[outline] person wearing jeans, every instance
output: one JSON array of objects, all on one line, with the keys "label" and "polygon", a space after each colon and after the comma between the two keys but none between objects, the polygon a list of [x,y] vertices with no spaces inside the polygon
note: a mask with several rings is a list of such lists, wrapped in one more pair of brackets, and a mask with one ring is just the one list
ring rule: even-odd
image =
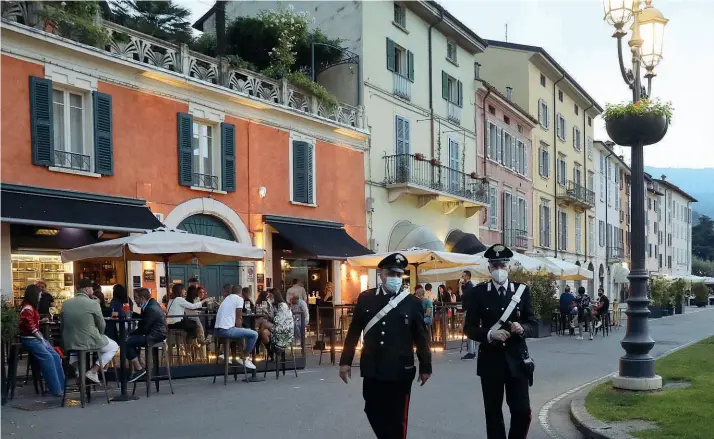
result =
[{"label": "person wearing jeans", "polygon": [[[247,356],[252,352],[258,338],[258,333],[254,330],[243,328],[242,323],[244,300],[238,293],[237,289],[228,291],[224,291],[225,298],[217,311],[215,323],[215,335],[233,340],[245,339],[246,343],[244,353],[245,359],[243,363],[246,368],[253,369],[257,368]],[[229,353],[224,352],[224,361],[229,361]],[[235,362],[241,364],[242,360],[236,358]]]},{"label": "person wearing jeans", "polygon": [[40,366],[42,375],[51,394],[56,397],[62,397],[64,386],[64,373],[62,365],[62,361],[59,355],[52,346],[42,335],[39,328],[39,314],[37,310],[38,303],[42,292],[41,288],[36,285],[31,285],[26,288],[23,302],[20,310],[19,321],[19,333],[22,344],[38,362]]}]

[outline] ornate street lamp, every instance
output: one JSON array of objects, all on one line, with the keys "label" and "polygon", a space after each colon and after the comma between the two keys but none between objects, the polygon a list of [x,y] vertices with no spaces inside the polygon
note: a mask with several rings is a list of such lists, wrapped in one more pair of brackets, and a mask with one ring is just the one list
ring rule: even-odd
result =
[{"label": "ornate street lamp", "polygon": [[[645,193],[643,151],[643,145],[659,142],[666,132],[666,120],[661,135],[652,135],[651,130],[645,130],[638,133],[634,128],[643,128],[631,124],[629,137],[632,150],[631,159],[632,187],[631,204],[632,226],[632,269],[629,276],[631,291],[627,301],[627,332],[621,344],[626,353],[619,359],[619,375],[612,380],[614,387],[631,390],[651,390],[661,388],[663,379],[655,373],[654,358],[649,354],[655,343],[650,336],[648,330],[649,300],[647,296],[648,273],[645,267]],[[660,12],[651,5],[652,0],[645,0],[645,8],[641,0],[603,0],[605,15],[604,20],[616,28],[613,37],[617,39],[619,64],[622,76],[626,84],[631,88],[633,104],[648,96],[651,92],[651,81],[655,74],[654,70],[662,59],[662,45],[664,28],[668,21]],[[631,22],[632,35],[628,44],[631,50],[632,69],[627,69],[623,59],[622,40],[627,34],[627,25]],[[646,71],[644,75],[648,82],[646,91],[641,85],[641,69],[643,65]]]}]

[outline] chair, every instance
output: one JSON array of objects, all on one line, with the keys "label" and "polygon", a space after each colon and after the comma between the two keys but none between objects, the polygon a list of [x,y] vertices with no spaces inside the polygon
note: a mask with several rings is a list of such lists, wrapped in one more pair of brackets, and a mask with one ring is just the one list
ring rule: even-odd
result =
[{"label": "chair", "polygon": [[[150,390],[151,380],[155,381],[156,392],[159,393],[159,381],[163,378],[168,378],[170,389],[172,396],[174,393],[171,372],[171,356],[169,352],[169,346],[166,340],[149,345],[148,343],[142,347],[145,351],[146,387],[146,396],[150,398]],[[160,352],[165,357],[167,374],[165,375],[159,375],[160,357]],[[135,380],[133,387],[132,396],[135,394],[137,383]]]},{"label": "chair", "polygon": [[[227,338],[218,336],[214,334],[216,357],[216,367],[219,363],[219,346],[223,345],[224,365],[224,385],[227,385],[228,376],[231,368],[234,368],[234,380],[237,381],[238,368],[241,365],[231,364],[231,348],[230,350],[231,344],[234,340]],[[244,381],[248,384],[247,370],[245,363],[245,355],[242,359],[242,365],[244,377]],[[217,374],[217,367],[214,374],[213,381],[215,385]],[[238,357],[237,353],[235,357]]]},{"label": "chair", "polygon": [[[99,349],[94,350],[71,350],[65,351],[65,362],[69,363],[70,354],[76,354],[78,359],[79,385],[79,389],[81,405],[84,409],[85,405],[85,394],[86,396],[87,402],[91,402],[91,388],[94,384],[87,386],[86,380],[87,362],[88,357],[96,356],[97,358],[101,358],[101,353]],[[106,381],[106,379],[103,364],[100,368],[100,372],[101,380],[105,395],[108,405],[110,402]],[[68,382],[69,381],[67,376],[65,376],[64,387],[61,407],[64,407],[66,399]]]},{"label": "chair", "polygon": [[[279,347],[271,343],[269,350],[273,355],[275,365],[276,379],[279,379],[279,374],[280,366],[281,362],[282,364],[283,377],[286,373],[286,352],[287,347]],[[296,379],[298,376],[296,361],[295,357],[293,344],[291,342],[290,347],[292,357],[293,367]],[[266,360],[264,370],[264,379],[267,375],[268,364],[270,361]]]}]

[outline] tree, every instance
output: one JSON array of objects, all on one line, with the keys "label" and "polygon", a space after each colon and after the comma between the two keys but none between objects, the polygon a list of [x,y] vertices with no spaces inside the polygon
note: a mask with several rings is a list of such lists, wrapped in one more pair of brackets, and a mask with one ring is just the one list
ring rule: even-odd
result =
[{"label": "tree", "polygon": [[170,1],[113,0],[102,6],[105,18],[118,24],[155,37],[178,44],[183,43],[190,43],[193,39],[190,20],[190,10]]},{"label": "tree", "polygon": [[692,228],[692,252],[695,257],[708,261],[714,260],[714,220],[705,215],[699,217],[699,223]]},{"label": "tree", "polygon": [[692,274],[699,276],[710,277],[714,277],[714,261],[707,261],[699,258],[695,256],[692,259]]}]

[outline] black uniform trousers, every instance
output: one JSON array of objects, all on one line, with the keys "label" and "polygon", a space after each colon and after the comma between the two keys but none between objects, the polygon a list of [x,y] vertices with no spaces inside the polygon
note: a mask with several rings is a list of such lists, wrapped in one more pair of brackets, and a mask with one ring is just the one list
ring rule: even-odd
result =
[{"label": "black uniform trousers", "polygon": [[[482,377],[481,382],[485,411],[488,439],[526,439],[531,421],[531,413],[529,397],[529,384],[527,378],[517,377],[512,377],[509,371],[504,358],[503,369],[507,373],[494,376]],[[506,402],[510,410],[511,422],[508,436],[506,436],[504,419],[502,410],[504,393],[505,388]]]},{"label": "black uniform trousers", "polygon": [[365,401],[365,412],[377,439],[405,439],[407,434],[408,416],[412,380],[389,381],[372,378],[363,378],[363,397]]}]

